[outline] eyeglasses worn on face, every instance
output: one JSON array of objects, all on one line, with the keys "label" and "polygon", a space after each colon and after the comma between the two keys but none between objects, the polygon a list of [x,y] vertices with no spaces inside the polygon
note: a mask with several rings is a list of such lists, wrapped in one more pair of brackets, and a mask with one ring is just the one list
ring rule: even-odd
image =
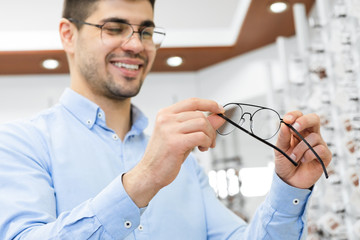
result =
[{"label": "eyeglasses worn on face", "polygon": [[[116,21],[109,21],[102,24],[94,24],[71,18],[68,18],[69,21],[75,23],[79,24],[83,24],[99,28],[101,31],[101,39],[105,45],[121,45],[126,40],[130,39],[134,33],[138,33],[140,35],[140,39],[145,48],[151,50],[159,48],[166,35],[165,30],[161,28],[153,26],[144,26],[133,24],[126,23],[122,20]],[[134,30],[133,26],[139,26],[139,30],[137,31]]]},{"label": "eyeglasses worn on face", "polygon": [[[227,121],[216,131],[221,135],[227,135],[237,128],[243,131],[258,140],[280,152],[283,155],[295,166],[299,165],[293,160],[283,151],[274,145],[267,141],[265,141],[269,139],[276,135],[279,130],[282,122],[288,127],[303,141],[314,154],[321,165],[323,169],[326,178],[328,178],[328,174],[325,166],[322,160],[316,152],[311,146],[304,138],[294,127],[287,123],[283,121],[278,112],[273,109],[265,107],[250,104],[238,103],[229,103],[224,105],[225,113],[223,114],[217,114],[221,117]],[[250,131],[249,131],[243,127],[246,122],[246,116],[248,116],[249,120],[250,127]],[[253,110],[252,112],[244,111],[245,108]]]}]

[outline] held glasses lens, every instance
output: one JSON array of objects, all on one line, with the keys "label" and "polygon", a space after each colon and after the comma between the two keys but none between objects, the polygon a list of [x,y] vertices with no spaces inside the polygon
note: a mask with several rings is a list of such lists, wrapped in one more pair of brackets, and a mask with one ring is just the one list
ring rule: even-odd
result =
[{"label": "held glasses lens", "polygon": [[[241,107],[234,104],[228,104],[224,106],[225,111],[224,115],[230,119],[235,123],[241,126],[243,125],[240,121],[243,115],[243,111]],[[221,127],[217,129],[217,132],[222,135],[227,135],[231,133],[236,127],[228,122],[225,122]]]},{"label": "held glasses lens", "polygon": [[251,124],[251,130],[255,135],[259,136],[265,140],[271,139],[272,137],[276,135],[280,128],[280,117],[278,113],[271,109],[267,109],[265,108],[257,111],[253,114]]}]

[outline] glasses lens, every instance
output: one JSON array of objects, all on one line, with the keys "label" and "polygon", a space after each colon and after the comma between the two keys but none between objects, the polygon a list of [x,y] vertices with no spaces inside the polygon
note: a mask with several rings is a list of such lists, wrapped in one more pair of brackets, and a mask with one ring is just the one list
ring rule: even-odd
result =
[{"label": "glasses lens", "polygon": [[161,44],[165,38],[165,30],[161,28],[153,28],[153,34],[152,39],[154,46],[155,44],[156,49],[160,47],[161,45]]},{"label": "glasses lens", "polygon": [[113,44],[118,41],[122,41],[125,39],[129,38],[132,34],[133,31],[130,25],[125,23],[113,22],[106,22],[102,28],[102,33],[101,31],[102,37],[102,41],[103,39],[104,44],[109,45]]},{"label": "glasses lens", "polygon": [[260,109],[253,114],[251,127],[253,134],[265,140],[272,138],[278,131],[280,127],[280,118],[277,112],[274,111],[270,109]]},{"label": "glasses lens", "polygon": [[[225,111],[224,115],[235,123],[238,124],[239,124],[241,117],[243,113],[242,108],[236,104],[228,104],[224,106]],[[218,128],[217,132],[222,135],[226,135],[232,132],[236,127],[234,126],[230,123],[226,121],[220,128]]]}]

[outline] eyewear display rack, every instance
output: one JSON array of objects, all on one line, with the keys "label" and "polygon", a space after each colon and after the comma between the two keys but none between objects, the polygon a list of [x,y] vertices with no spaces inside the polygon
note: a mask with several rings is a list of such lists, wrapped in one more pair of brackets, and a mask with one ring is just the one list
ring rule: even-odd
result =
[{"label": "eyewear display rack", "polygon": [[285,112],[295,109],[299,109],[306,113],[316,112],[321,118],[321,132],[333,155],[332,163],[328,166],[329,179],[322,178],[315,186],[308,207],[308,233],[307,240],[355,240],[360,239],[360,189],[359,185],[360,165],[360,55],[360,0],[317,0],[314,13],[307,19],[304,7],[296,3],[293,9],[296,28],[298,50],[296,54],[287,54],[284,46],[286,39],[280,37],[277,41],[281,68],[285,81],[283,88],[274,92],[272,101]]}]

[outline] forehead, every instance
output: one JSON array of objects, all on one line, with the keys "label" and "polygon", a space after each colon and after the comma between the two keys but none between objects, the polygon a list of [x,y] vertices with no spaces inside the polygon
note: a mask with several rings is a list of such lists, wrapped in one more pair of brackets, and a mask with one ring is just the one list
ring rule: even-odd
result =
[{"label": "forehead", "polygon": [[153,21],[153,9],[149,0],[101,0],[97,2],[97,5],[93,13],[88,17],[87,21],[93,21],[100,22],[105,19],[112,18],[116,18],[125,19],[134,24],[143,22],[144,21],[149,20]]}]

